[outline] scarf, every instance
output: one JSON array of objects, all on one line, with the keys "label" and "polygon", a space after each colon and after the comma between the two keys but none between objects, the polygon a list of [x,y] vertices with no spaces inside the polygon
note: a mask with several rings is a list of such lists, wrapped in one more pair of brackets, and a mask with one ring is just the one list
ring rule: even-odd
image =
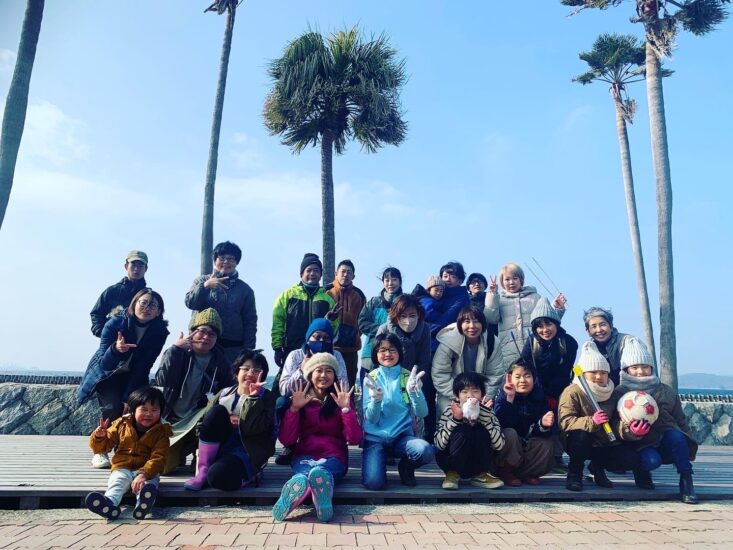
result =
[{"label": "scarf", "polygon": [[[587,380],[586,381],[589,387],[599,403],[604,402],[611,398],[611,396],[615,388],[614,382],[609,378],[608,382],[606,386],[601,386],[591,381]],[[583,388],[578,377],[576,376],[573,382],[581,388]]]},{"label": "scarf", "polygon": [[655,372],[648,376],[636,377],[629,374],[623,369],[620,374],[621,386],[628,391],[640,391],[650,392],[657,388],[662,383]]}]

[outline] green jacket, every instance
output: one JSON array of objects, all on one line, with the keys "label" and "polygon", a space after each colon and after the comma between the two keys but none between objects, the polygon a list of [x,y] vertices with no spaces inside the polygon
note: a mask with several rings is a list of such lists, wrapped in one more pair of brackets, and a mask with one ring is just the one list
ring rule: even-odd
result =
[{"label": "green jacket", "polygon": [[[300,281],[279,295],[274,304],[271,337],[272,346],[274,350],[283,349],[288,352],[300,348],[305,341],[305,334],[312,321],[317,318],[325,317],[326,313],[334,307],[336,303],[322,286],[310,294]],[[335,334],[339,325],[339,320],[330,321]]]}]

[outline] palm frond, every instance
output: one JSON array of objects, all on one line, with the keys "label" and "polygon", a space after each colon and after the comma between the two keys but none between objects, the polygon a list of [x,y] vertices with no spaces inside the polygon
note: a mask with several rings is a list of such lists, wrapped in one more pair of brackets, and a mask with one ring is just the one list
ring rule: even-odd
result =
[{"label": "palm frond", "polygon": [[726,19],[728,15],[728,11],[724,8],[723,3],[728,3],[724,0],[687,0],[681,7],[674,16],[681,24],[684,29],[696,35],[702,35],[712,31],[718,25]]}]

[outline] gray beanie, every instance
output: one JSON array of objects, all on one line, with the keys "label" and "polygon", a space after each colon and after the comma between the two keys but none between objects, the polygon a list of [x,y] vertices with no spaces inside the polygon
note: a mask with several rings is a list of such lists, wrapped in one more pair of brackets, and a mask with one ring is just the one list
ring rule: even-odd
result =
[{"label": "gray beanie", "polygon": [[560,325],[561,321],[560,315],[558,313],[551,305],[548,299],[544,297],[540,297],[531,314],[530,320],[534,329],[534,321],[540,318],[546,318],[552,320],[558,325]]},{"label": "gray beanie", "polygon": [[610,373],[610,365],[606,359],[598,350],[594,342],[592,341],[587,341],[583,343],[581,353],[577,363],[581,368],[583,373],[597,371],[602,371]]},{"label": "gray beanie", "polygon": [[631,366],[636,365],[646,365],[653,366],[654,361],[652,356],[643,342],[637,338],[628,338],[621,353],[620,362],[621,369],[626,369]]},{"label": "gray beanie", "polygon": [[435,275],[430,275],[426,281],[425,290],[429,290],[434,287],[439,286],[444,287],[445,285],[444,281],[437,276]]}]

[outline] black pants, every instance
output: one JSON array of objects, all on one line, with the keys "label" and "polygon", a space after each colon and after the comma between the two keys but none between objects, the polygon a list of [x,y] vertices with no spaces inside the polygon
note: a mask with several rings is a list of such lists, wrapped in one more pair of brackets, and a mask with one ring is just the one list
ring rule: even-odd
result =
[{"label": "black pants", "polygon": [[[241,488],[243,480],[249,477],[244,462],[237,454],[221,452],[225,449],[221,449],[215,460],[210,466],[207,476],[207,481],[212,488],[227,491],[237,490]],[[200,440],[209,443],[218,443],[223,446],[232,447],[233,438],[239,439],[239,432],[231,425],[229,412],[223,405],[215,405],[204,417],[200,432]]]},{"label": "black pants", "polygon": [[422,380],[423,384],[422,391],[425,397],[427,403],[428,413],[424,420],[424,439],[430,443],[433,443],[436,430],[436,410],[437,406],[436,404],[437,392],[434,387],[430,371],[428,370]]},{"label": "black pants", "polygon": [[482,424],[476,424],[472,426],[462,422],[453,430],[446,449],[436,453],[436,462],[444,472],[455,471],[463,478],[468,478],[490,471],[493,452],[489,433]]},{"label": "black pants", "polygon": [[632,448],[624,443],[599,447],[593,445],[594,438],[591,433],[583,430],[574,430],[567,433],[566,450],[570,458],[568,468],[570,473],[581,474],[586,460],[590,460],[599,467],[609,470],[632,470],[638,467],[639,461],[637,452]]},{"label": "black pants", "polygon": [[101,416],[105,419],[112,421],[122,416],[124,408],[123,394],[129,381],[130,373],[115,374],[99,382],[95,388],[95,392],[101,411]]}]

